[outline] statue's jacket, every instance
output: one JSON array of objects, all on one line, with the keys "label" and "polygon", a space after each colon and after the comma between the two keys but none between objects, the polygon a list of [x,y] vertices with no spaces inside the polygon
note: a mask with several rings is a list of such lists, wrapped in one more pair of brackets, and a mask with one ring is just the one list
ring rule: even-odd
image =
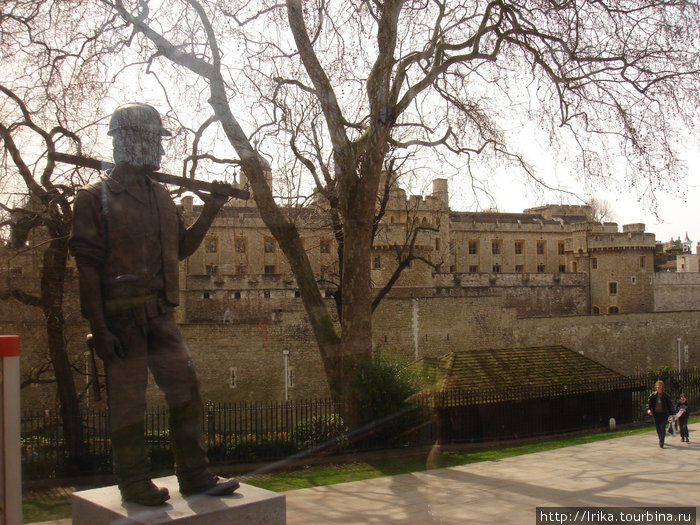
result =
[{"label": "statue's jacket", "polygon": [[181,217],[170,195],[164,186],[149,179],[143,172],[139,172],[127,165],[119,164],[96,182],[80,189],[77,193],[74,205],[73,227],[69,245],[79,268],[83,265],[91,265],[98,269],[101,279],[103,299],[107,306],[111,302],[137,301],[147,298],[157,297],[172,305],[177,305],[179,298],[179,281],[178,266],[181,241],[186,231]]}]

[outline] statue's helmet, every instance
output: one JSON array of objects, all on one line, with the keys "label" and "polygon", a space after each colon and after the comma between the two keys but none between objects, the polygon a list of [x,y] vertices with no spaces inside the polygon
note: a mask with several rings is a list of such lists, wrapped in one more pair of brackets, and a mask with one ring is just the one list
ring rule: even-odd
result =
[{"label": "statue's helmet", "polygon": [[122,130],[126,129],[144,131],[151,131],[159,134],[162,136],[172,136],[171,132],[163,127],[160,115],[156,109],[148,104],[140,103],[128,103],[118,107],[111,116],[109,127],[108,135],[112,135],[118,130]]}]

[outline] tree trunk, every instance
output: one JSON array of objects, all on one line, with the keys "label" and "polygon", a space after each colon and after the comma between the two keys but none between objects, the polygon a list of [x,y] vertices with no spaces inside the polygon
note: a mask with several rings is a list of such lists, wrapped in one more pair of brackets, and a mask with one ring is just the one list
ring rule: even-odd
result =
[{"label": "tree trunk", "polygon": [[371,263],[373,226],[376,210],[376,195],[379,176],[370,171],[361,177],[345,174],[344,180],[348,183],[343,192],[344,240],[343,253],[341,339],[341,355],[339,384],[343,387],[347,407],[344,418],[350,428],[357,427],[360,422],[360,407],[353,388],[358,365],[372,357],[372,302]]},{"label": "tree trunk", "polygon": [[243,171],[250,184],[257,207],[263,221],[277,241],[289,264],[292,272],[295,276],[302,300],[317,342],[333,399],[338,400],[343,399],[342,366],[340,340],[334,326],[333,320],[321,294],[312,268],[296,227],[284,215],[275,202],[265,176],[265,169],[258,154],[254,151],[234,117],[228,105],[223,84],[220,78],[216,77],[210,84],[212,95],[210,102],[230,142],[241,158]]},{"label": "tree trunk", "polygon": [[81,458],[84,454],[85,448],[80,409],[71,366],[68,356],[64,334],[65,322],[63,311],[63,299],[67,254],[67,232],[61,231],[56,234],[44,253],[41,283],[41,299],[46,325],[49,353],[55,375],[64,435],[69,458],[73,460]]}]

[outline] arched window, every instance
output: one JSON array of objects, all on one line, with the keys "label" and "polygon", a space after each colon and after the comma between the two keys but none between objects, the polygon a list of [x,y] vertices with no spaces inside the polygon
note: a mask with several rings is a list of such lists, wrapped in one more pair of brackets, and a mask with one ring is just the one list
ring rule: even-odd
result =
[{"label": "arched window", "polygon": [[619,310],[617,306],[611,306],[610,308],[609,306],[608,313],[611,314],[615,314],[619,313]]}]

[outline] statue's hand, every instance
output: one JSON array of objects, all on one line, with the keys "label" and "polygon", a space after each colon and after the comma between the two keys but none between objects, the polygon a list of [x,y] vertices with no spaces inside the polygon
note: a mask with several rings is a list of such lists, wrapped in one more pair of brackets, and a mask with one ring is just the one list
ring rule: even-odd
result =
[{"label": "statue's hand", "polygon": [[106,328],[99,330],[93,330],[93,339],[96,353],[105,363],[110,362],[116,362],[124,358],[125,354],[122,346],[118,338],[110,331]]},{"label": "statue's hand", "polygon": [[[228,201],[229,197],[225,193],[224,187],[225,188],[229,186],[227,184],[220,181],[212,181],[213,191],[204,198],[205,204],[216,208],[217,211]],[[223,189],[220,193],[216,191],[217,187]]]}]

